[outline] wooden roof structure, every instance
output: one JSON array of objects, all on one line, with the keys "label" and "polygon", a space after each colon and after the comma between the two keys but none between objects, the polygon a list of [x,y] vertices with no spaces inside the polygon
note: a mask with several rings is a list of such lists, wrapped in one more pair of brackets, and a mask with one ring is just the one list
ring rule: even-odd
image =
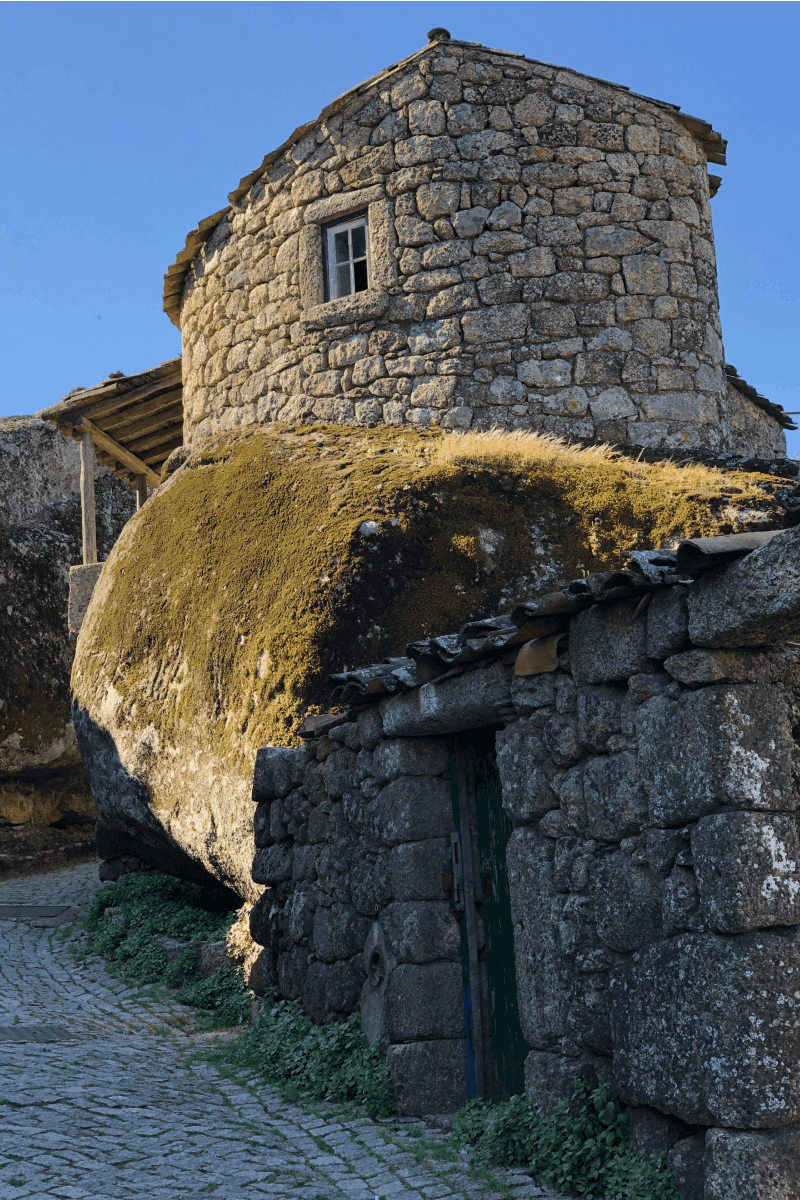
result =
[{"label": "wooden roof structure", "polygon": [[108,467],[134,491],[141,487],[141,480],[151,489],[159,485],[162,466],[171,452],[183,444],[183,422],[181,358],[177,357],[147,371],[132,375],[113,373],[105,381],[91,388],[75,388],[60,402],[40,412],[39,417],[56,425],[65,436],[80,439],[90,434],[97,459]]}]

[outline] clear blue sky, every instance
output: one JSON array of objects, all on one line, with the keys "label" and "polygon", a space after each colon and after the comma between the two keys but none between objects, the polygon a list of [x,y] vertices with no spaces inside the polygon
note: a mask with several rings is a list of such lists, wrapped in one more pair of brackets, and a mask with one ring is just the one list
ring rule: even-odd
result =
[{"label": "clear blue sky", "polygon": [[[708,120],[729,140],[729,168],[711,168],[725,180],[713,206],[726,356],[747,380],[788,409],[800,409],[796,359],[800,285],[797,197],[800,192],[800,139],[796,95],[800,9],[796,3],[528,3],[215,3],[5,3],[0,6],[0,332],[3,368],[0,413],[28,413],[55,402],[73,386],[94,384],[113,370],[141,371],[180,352],[179,334],[161,310],[161,279],[193,225],[226,203],[226,194],[299,124],[315,116],[330,99],[425,44],[427,29],[444,24],[454,35],[617,81]],[[800,433],[794,433],[790,453],[800,453]]]}]

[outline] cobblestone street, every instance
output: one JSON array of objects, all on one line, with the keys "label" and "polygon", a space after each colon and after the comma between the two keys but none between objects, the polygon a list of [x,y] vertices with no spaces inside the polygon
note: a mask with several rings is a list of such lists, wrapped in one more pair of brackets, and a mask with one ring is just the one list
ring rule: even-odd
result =
[{"label": "cobblestone street", "polygon": [[[110,976],[98,959],[78,965],[65,944],[53,939],[52,916],[30,921],[8,916],[10,905],[85,905],[100,886],[94,862],[46,875],[0,883],[0,1162],[0,1200],[10,1197],[98,1197],[115,1200],[213,1194],[219,1200],[241,1196],[363,1200],[398,1195],[429,1198],[498,1196],[504,1191],[470,1179],[464,1158],[420,1167],[411,1151],[415,1143],[388,1125],[366,1119],[338,1120],[334,1105],[315,1115],[287,1103],[265,1084],[241,1077],[234,1083],[195,1055],[221,1036],[195,1032],[192,1011],[173,1003],[154,1003]],[[521,1172],[496,1172],[513,1196],[554,1196]]]}]

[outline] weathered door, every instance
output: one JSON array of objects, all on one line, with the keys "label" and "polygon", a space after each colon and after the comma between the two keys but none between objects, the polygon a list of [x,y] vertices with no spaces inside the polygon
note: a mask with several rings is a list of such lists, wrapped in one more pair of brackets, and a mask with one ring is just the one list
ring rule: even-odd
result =
[{"label": "weathered door", "polygon": [[468,1045],[470,1095],[503,1100],[524,1090],[524,1060],[529,1048],[523,1038],[519,1021],[510,895],[506,865],[506,849],[512,826],[502,807],[494,744],[496,729],[476,730],[454,739],[451,749],[451,789],[454,823],[453,849],[454,905],[462,911],[461,934],[466,1029]]}]

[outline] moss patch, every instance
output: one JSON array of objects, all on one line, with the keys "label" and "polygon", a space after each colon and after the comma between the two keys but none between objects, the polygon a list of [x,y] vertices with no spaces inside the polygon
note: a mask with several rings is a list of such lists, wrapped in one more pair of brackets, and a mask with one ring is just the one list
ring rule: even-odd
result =
[{"label": "moss patch", "polygon": [[439,433],[338,427],[261,428],[218,438],[190,458],[129,524],[109,560],[80,636],[73,681],[80,703],[95,707],[112,686],[121,700],[115,721],[157,728],[163,747],[197,742],[201,726],[210,752],[249,771],[255,746],[292,743],[303,713],[327,706],[329,672],[402,653],[406,641],[455,630],[468,619],[507,610],[516,602],[587,572],[618,566],[626,550],[669,544],[684,536],[720,534],[779,522],[780,509],[770,496],[777,485],[770,477],[643,463],[566,447],[543,437],[454,437]]}]

